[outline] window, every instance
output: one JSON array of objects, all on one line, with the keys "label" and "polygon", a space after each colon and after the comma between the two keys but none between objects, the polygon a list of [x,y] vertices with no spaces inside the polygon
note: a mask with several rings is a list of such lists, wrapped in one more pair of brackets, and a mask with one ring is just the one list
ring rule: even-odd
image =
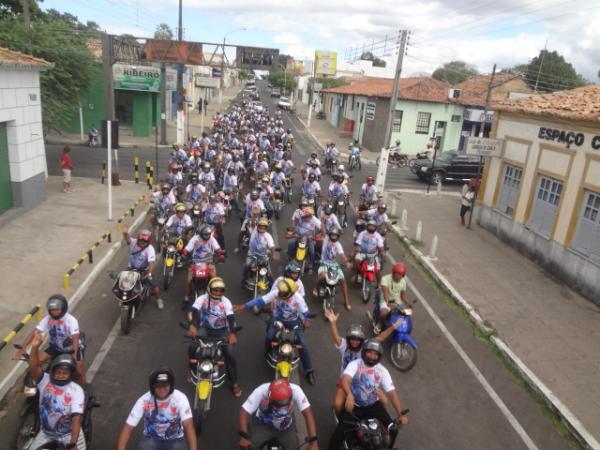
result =
[{"label": "window", "polygon": [[505,166],[503,182],[501,188],[500,194],[496,208],[505,215],[513,216],[519,189],[520,183],[522,176],[522,168],[507,164]]},{"label": "window", "polygon": [[401,130],[401,126],[403,114],[403,111],[394,110],[393,112],[392,121],[392,132],[400,132]]},{"label": "window", "polygon": [[429,134],[429,129],[431,118],[431,113],[419,112],[417,117],[416,128],[416,134]]},{"label": "window", "polygon": [[585,191],[582,207],[574,238],[571,245],[573,249],[587,256],[595,262],[600,263],[600,192]]},{"label": "window", "polygon": [[561,181],[545,176],[540,176],[539,178],[537,194],[534,200],[534,204],[529,223],[529,227],[534,231],[550,239],[552,230],[558,210],[563,184]]}]

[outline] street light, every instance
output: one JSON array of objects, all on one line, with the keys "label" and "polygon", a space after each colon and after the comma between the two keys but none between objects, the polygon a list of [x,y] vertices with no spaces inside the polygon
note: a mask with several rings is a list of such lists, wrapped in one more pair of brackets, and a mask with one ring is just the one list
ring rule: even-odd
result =
[{"label": "street light", "polygon": [[233,30],[226,33],[223,39],[222,50],[221,74],[221,79],[220,86],[221,88],[219,98],[219,104],[223,103],[222,102],[222,91],[224,87],[224,71],[225,51],[226,37],[231,34],[240,31],[245,31],[248,29],[244,28],[240,28],[240,29]]}]

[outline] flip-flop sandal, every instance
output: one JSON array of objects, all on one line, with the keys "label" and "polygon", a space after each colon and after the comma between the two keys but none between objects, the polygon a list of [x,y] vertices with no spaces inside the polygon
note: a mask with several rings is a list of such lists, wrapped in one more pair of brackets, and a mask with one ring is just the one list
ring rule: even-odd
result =
[{"label": "flip-flop sandal", "polygon": [[351,311],[352,309],[351,305],[347,304],[344,305],[347,311]]},{"label": "flip-flop sandal", "polygon": [[232,390],[233,394],[236,398],[238,398],[242,396],[242,391],[240,386],[236,384],[237,385],[232,386]]}]

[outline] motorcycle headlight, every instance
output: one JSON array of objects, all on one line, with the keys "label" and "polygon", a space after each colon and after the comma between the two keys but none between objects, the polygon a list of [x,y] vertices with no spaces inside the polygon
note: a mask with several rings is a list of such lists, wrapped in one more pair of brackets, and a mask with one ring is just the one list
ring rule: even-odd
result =
[{"label": "motorcycle headlight", "polygon": [[176,250],[175,246],[171,245],[168,246],[168,251],[173,252],[177,251]]},{"label": "motorcycle headlight", "polygon": [[290,343],[286,343],[282,345],[280,349],[281,353],[285,355],[288,355],[292,353],[292,347]]},{"label": "motorcycle headlight", "polygon": [[200,368],[201,371],[207,373],[211,372],[213,368],[213,364],[212,363],[208,361],[205,361],[201,363]]},{"label": "motorcycle headlight", "polygon": [[259,275],[264,277],[265,276],[267,275],[267,269],[264,267],[260,269],[259,274]]},{"label": "motorcycle headlight", "polygon": [[161,225],[163,225],[166,221],[167,220],[163,217],[162,217],[158,219],[158,223]]}]

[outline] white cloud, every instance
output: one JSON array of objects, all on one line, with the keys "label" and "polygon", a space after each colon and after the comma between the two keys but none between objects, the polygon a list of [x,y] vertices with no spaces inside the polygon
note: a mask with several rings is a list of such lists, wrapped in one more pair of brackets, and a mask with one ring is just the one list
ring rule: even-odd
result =
[{"label": "white cloud", "polygon": [[280,44],[288,45],[293,46],[298,46],[301,42],[299,37],[296,35],[292,33],[284,33],[276,35],[273,38],[273,42]]}]

